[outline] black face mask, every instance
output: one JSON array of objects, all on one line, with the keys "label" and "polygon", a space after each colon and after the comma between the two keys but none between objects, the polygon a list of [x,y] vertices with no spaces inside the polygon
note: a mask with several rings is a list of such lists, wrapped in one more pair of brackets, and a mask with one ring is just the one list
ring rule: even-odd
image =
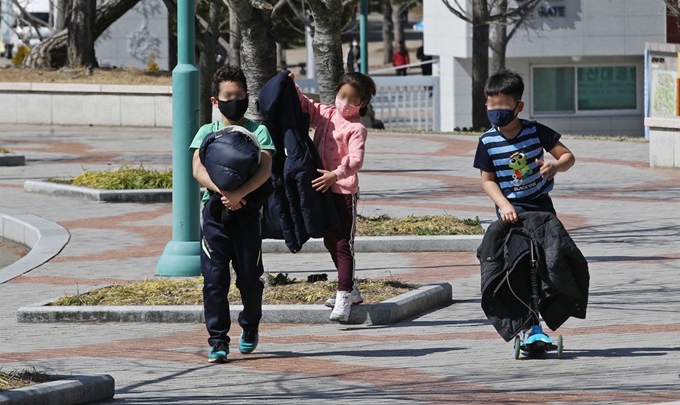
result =
[{"label": "black face mask", "polygon": [[235,122],[241,119],[244,115],[248,108],[249,102],[248,96],[244,97],[246,98],[240,100],[236,99],[231,100],[227,101],[218,100],[218,106],[221,113],[224,116],[231,122]]}]

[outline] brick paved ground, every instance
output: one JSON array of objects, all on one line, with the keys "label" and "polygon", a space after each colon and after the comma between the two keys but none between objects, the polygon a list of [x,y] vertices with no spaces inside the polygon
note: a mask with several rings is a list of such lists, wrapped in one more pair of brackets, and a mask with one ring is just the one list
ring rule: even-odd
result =
[{"label": "brick paved ground", "polygon": [[[455,304],[390,327],[319,325],[263,325],[260,346],[254,355],[231,354],[228,365],[208,365],[205,326],[178,324],[17,324],[17,307],[100,284],[153,277],[157,260],[171,233],[171,205],[103,204],[25,193],[21,187],[25,180],[78,174],[83,168],[95,170],[127,163],[156,167],[170,166],[170,130],[127,128],[81,128],[6,126],[0,129],[0,144],[28,156],[26,167],[0,168],[0,206],[30,212],[62,224],[73,234],[70,242],[56,259],[0,287],[0,366],[3,370],[29,366],[58,373],[109,373],[116,379],[116,404],[192,404],[259,403],[294,404],[305,402],[374,403],[544,404],[591,403],[643,404],[680,400],[680,311],[678,213],[680,209],[680,171],[649,169],[647,143],[572,139],[563,140],[577,155],[577,164],[569,173],[558,175],[554,200],[560,216],[591,264],[591,296],[587,320],[570,320],[558,332],[565,336],[565,360],[515,361],[510,344],[504,342],[486,320],[479,304],[479,269],[473,253],[359,254],[359,277],[397,276],[408,281],[449,281],[454,286]],[[479,185],[479,175],[471,166],[476,139],[462,136],[372,133],[367,144],[368,155],[361,179],[361,214],[387,213],[395,216],[446,212],[458,216],[493,220],[492,206]],[[327,254],[271,255],[264,255],[266,268],[302,276],[307,272],[331,272],[332,264]]]}]

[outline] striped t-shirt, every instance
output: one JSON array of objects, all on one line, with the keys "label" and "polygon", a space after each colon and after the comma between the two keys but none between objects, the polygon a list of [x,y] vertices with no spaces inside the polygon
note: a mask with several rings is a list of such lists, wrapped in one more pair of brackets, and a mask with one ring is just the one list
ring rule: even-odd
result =
[{"label": "striped t-shirt", "polygon": [[542,178],[536,159],[543,160],[544,150],[549,151],[553,149],[559,140],[561,135],[548,127],[534,121],[520,120],[522,124],[522,129],[519,135],[512,139],[506,139],[495,126],[480,137],[473,166],[483,171],[495,173],[496,180],[505,197],[510,201],[525,201],[534,199],[548,194],[553,187],[554,181]]}]

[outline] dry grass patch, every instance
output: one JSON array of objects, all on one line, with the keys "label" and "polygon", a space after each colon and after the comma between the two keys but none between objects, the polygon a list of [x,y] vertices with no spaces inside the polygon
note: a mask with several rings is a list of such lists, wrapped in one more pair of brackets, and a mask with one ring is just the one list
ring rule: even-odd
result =
[{"label": "dry grass patch", "polygon": [[0,154],[10,153],[10,151],[9,150],[2,147],[0,147]]},{"label": "dry grass patch", "polygon": [[479,218],[471,219],[461,219],[448,215],[426,216],[409,216],[402,218],[392,218],[386,215],[371,217],[367,217],[359,215],[357,218],[357,235],[366,236],[388,236],[411,235],[476,235],[483,234],[483,230]]},{"label": "dry grass patch", "polygon": [[[115,285],[93,290],[84,294],[64,296],[50,305],[57,306],[130,306],[153,305],[203,305],[202,289],[203,285],[203,277],[187,279],[176,279],[160,278],[119,285]],[[269,285],[264,289],[263,304],[323,304],[327,298],[334,294],[337,288],[337,281],[318,281],[313,283],[289,278],[285,275],[285,279],[291,283],[279,285]],[[396,280],[371,280],[363,279],[359,281],[362,295],[365,303],[377,303],[419,287],[401,282]],[[231,304],[241,304],[240,293],[232,283],[228,296]]]},{"label": "dry grass patch", "polygon": [[45,180],[49,182],[109,190],[161,189],[168,189],[172,188],[172,169],[162,170],[148,169],[140,166],[138,168],[126,166],[106,171],[85,171],[72,179],[49,178]]},{"label": "dry grass patch", "polygon": [[156,85],[171,86],[172,82],[171,72],[163,71],[147,71],[139,69],[128,68],[94,69],[92,75],[88,75],[86,69],[63,69],[57,70],[35,69],[28,69],[17,67],[9,67],[4,69],[0,69],[0,82],[58,83],[101,84],[130,85]]},{"label": "dry grass patch", "polygon": [[15,389],[21,388],[41,383],[47,382],[53,380],[50,376],[44,373],[36,371],[34,368],[30,370],[18,370],[7,372],[0,371],[0,392]]}]

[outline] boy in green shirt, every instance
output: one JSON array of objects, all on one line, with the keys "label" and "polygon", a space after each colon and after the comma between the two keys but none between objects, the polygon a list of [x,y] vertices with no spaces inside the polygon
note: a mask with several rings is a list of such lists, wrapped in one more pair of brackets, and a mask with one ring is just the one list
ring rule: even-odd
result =
[{"label": "boy in green shirt", "polygon": [[[261,258],[261,232],[259,215],[243,223],[225,222],[211,214],[222,210],[211,209],[211,205],[219,202],[232,211],[238,210],[248,203],[248,195],[270,179],[272,158],[275,148],[267,128],[244,117],[248,104],[248,97],[246,79],[241,69],[233,66],[224,66],[216,71],[212,79],[212,104],[221,111],[221,119],[201,127],[190,145],[193,155],[193,175],[200,184],[207,188],[202,200],[203,204],[201,228],[201,268],[204,279],[204,310],[210,345],[209,362],[226,362],[229,350],[228,346],[230,341],[228,334],[231,322],[227,297],[230,284],[229,264],[232,263],[236,274],[236,286],[240,291],[244,310],[239,314],[238,321],[243,330],[239,342],[239,350],[243,353],[251,353],[258,345],[258,328],[262,313],[262,293],[264,287],[260,279],[264,271]],[[230,125],[238,125],[253,133],[260,144],[261,156],[259,168],[244,184],[234,190],[221,190],[213,183],[199,157],[199,148],[208,135]],[[209,198],[212,193],[220,194],[222,199]]]}]

